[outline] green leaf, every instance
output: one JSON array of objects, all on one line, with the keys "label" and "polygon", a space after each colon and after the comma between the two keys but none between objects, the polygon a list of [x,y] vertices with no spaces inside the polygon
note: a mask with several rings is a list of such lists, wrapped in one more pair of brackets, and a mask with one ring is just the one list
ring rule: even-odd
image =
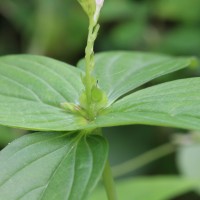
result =
[{"label": "green leaf", "polygon": [[92,190],[101,176],[104,167],[108,149],[107,143],[103,137],[94,135],[86,136],[80,134],[60,133],[46,132],[48,133],[38,133],[25,136],[15,141],[6,147],[0,154],[0,199],[13,200],[19,199],[24,200],[83,200]]},{"label": "green leaf", "polygon": [[[178,70],[186,67],[191,64],[192,60],[191,58],[177,58],[156,54],[136,52],[108,52],[104,53],[96,54],[95,59],[95,65],[94,74],[98,81],[100,88],[105,91],[108,96],[109,104],[113,103],[118,98],[134,89],[151,80],[158,77]],[[83,60],[77,65],[81,68],[85,67],[84,66],[84,61]]]},{"label": "green leaf", "polygon": [[68,102],[77,103],[83,87],[81,80],[81,70],[75,68],[67,64],[48,58],[40,56],[20,55],[15,56],[8,56],[0,57],[0,124],[10,126],[35,130],[77,130],[87,123],[84,118],[68,113],[61,107],[61,103]]},{"label": "green leaf", "polygon": [[118,125],[133,124],[142,124],[164,126],[176,127],[190,129],[196,129],[200,130],[200,78],[189,78],[186,79],[169,82],[148,88],[138,91],[132,94],[127,96],[116,102],[110,107],[104,115],[98,116],[93,125],[101,127]]},{"label": "green leaf", "polygon": [[[159,200],[170,199],[179,195],[183,193],[185,193],[189,191],[196,185],[196,181],[174,176],[170,177],[160,176],[161,177],[157,177],[147,178],[149,177],[136,178],[123,181],[117,183],[117,188],[119,199],[130,200],[136,199],[141,200]],[[101,189],[95,191],[90,200],[105,200],[106,198],[105,192]]]},{"label": "green leaf", "polygon": [[[0,84],[1,88],[0,95],[0,124],[2,125],[28,129],[35,130],[52,131],[65,131],[78,130],[92,127],[94,128],[110,125],[126,124],[135,123],[133,118],[128,122],[118,116],[111,124],[109,118],[108,122],[104,121],[109,114],[103,116],[103,120],[99,124],[99,119],[95,122],[91,124],[82,116],[65,110],[62,106],[64,102],[75,104],[79,104],[79,98],[84,87],[81,81],[81,76],[84,72],[67,64],[48,58],[39,56],[22,55],[18,56],[6,56],[0,58]],[[153,54],[124,52],[112,52],[99,54],[96,58],[96,62],[95,75],[98,81],[98,85],[108,95],[109,105],[124,94],[157,77],[177,70],[185,67],[190,64],[192,60],[188,58],[175,58]],[[112,106],[111,111],[115,111]],[[123,120],[118,122],[119,118]],[[142,124],[144,119],[141,119]]]}]

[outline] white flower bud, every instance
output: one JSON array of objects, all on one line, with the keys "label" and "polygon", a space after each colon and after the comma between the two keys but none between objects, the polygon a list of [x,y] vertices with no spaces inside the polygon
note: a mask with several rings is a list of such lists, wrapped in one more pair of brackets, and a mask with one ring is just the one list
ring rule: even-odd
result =
[{"label": "white flower bud", "polygon": [[96,0],[96,5],[98,5],[102,7],[102,6],[104,2],[104,0]]},{"label": "white flower bud", "polygon": [[97,22],[100,12],[101,9],[103,5],[104,1],[105,0],[95,0],[96,2],[96,8],[94,16],[94,21]]}]

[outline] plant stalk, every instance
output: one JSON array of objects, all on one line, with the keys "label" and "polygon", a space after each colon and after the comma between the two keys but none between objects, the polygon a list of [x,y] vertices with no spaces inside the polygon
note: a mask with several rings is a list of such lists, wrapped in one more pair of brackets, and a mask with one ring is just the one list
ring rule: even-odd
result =
[{"label": "plant stalk", "polygon": [[172,153],[175,151],[175,146],[171,143],[165,143],[167,144],[162,145],[151,150],[135,158],[125,162],[121,164],[114,167],[113,168],[113,173],[114,177],[119,177],[127,174],[147,164]]},{"label": "plant stalk", "polygon": [[90,78],[91,74],[91,68],[93,68],[91,60],[91,56],[93,53],[93,46],[94,44],[92,42],[93,28],[94,28],[92,24],[90,22],[89,27],[89,31],[88,35],[87,44],[85,52],[86,70],[85,68],[86,72],[86,77],[85,75],[86,83],[85,87],[87,99],[87,104],[90,105],[91,103],[91,76]]},{"label": "plant stalk", "polygon": [[117,200],[117,193],[116,191],[114,182],[111,169],[109,162],[110,161],[107,161],[104,169],[103,176],[103,181],[107,196],[108,200]]},{"label": "plant stalk", "polygon": [[96,39],[98,32],[99,28],[100,28],[99,24],[96,24],[91,18],[89,21],[89,27],[88,34],[87,45],[85,51],[85,64],[86,62],[85,70],[86,74],[85,75],[85,90],[86,94],[87,106],[88,116],[90,120],[93,120],[95,118],[93,109],[91,105],[92,103],[91,98],[91,94],[92,86],[94,85],[93,81],[92,72],[94,68],[94,43]]}]

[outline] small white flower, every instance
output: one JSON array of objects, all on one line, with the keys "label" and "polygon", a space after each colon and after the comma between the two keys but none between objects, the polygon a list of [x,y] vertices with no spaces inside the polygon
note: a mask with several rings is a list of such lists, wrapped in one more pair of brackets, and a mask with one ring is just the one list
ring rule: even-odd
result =
[{"label": "small white flower", "polygon": [[96,2],[96,8],[94,16],[94,21],[97,22],[100,12],[101,9],[103,5],[104,1],[105,0],[95,0]]},{"label": "small white flower", "polygon": [[102,6],[104,2],[104,0],[96,0],[96,5]]}]

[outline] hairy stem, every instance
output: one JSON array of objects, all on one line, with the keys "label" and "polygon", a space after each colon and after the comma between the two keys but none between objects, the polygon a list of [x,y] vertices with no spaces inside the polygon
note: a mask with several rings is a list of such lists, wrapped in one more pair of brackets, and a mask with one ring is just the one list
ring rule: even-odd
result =
[{"label": "hairy stem", "polygon": [[114,167],[113,166],[113,171],[114,177],[119,177],[131,172],[151,162],[163,157],[172,153],[175,151],[175,147],[173,144],[169,143],[167,143],[149,151],[135,158],[125,162],[121,164]]},{"label": "hairy stem", "polygon": [[117,195],[114,182],[112,174],[111,169],[109,162],[110,161],[107,161],[104,169],[103,176],[103,181],[105,189],[107,194],[108,200],[117,200]]}]

